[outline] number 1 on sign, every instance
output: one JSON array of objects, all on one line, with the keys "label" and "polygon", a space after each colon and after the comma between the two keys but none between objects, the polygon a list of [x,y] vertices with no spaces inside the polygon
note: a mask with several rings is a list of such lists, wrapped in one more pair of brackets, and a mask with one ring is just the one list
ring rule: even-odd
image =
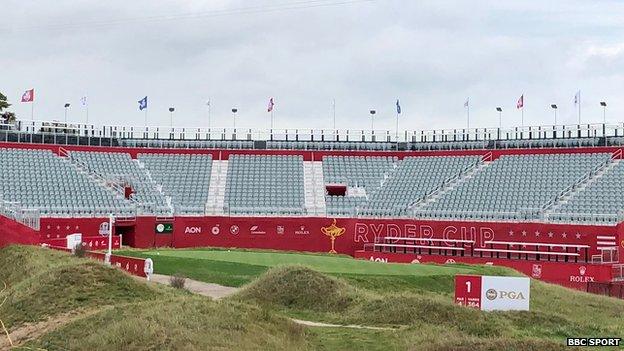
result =
[{"label": "number 1 on sign", "polygon": [[471,282],[469,281],[464,282],[466,283],[467,293],[471,293]]}]

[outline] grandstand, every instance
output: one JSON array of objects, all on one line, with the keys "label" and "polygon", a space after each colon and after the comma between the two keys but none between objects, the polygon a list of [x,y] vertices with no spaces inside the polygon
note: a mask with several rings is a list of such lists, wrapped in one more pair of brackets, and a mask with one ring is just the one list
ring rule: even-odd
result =
[{"label": "grandstand", "polygon": [[[40,223],[30,226],[41,241],[65,236],[79,230],[97,231],[105,217],[112,215],[119,219],[115,230],[124,235],[124,243],[136,246],[235,246],[328,252],[328,234],[336,241],[337,251],[362,257],[371,253],[398,260],[496,260],[500,264],[519,261],[594,265],[619,264],[624,242],[622,223],[624,168],[621,163],[624,126],[614,126],[608,134],[605,126],[527,128],[508,131],[477,130],[464,134],[457,132],[406,132],[401,141],[393,140],[390,133],[344,133],[308,132],[294,135],[287,131],[259,140],[261,133],[242,131],[243,140],[237,140],[236,131],[170,130],[164,140],[149,128],[130,130],[126,127],[60,126],[43,131],[40,126],[21,121],[18,126],[0,127],[0,195],[4,217],[31,224],[35,215]],[[338,229],[326,230],[330,219]],[[170,232],[162,231],[162,223],[170,224]]]}]

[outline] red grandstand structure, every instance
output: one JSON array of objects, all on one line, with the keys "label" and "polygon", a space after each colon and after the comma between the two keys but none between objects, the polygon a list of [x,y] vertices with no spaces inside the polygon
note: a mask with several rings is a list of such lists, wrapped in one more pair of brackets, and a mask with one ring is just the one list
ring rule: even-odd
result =
[{"label": "red grandstand structure", "polygon": [[[624,280],[624,225],[617,190],[624,178],[619,176],[624,126],[599,125],[542,127],[465,131],[405,132],[400,140],[392,140],[393,133],[286,131],[265,136],[249,131],[185,129],[73,126],[52,122],[23,122],[0,128],[0,164],[14,173],[1,172],[4,188],[0,195],[4,201],[0,218],[0,243],[59,244],[70,234],[79,233],[92,249],[105,249],[102,227],[108,220],[108,208],[91,205],[81,208],[72,201],[83,196],[78,189],[68,201],[49,206],[32,206],[68,194],[44,189],[33,195],[29,184],[12,179],[43,162],[73,174],[94,189],[79,205],[107,195],[115,221],[114,231],[116,243],[136,247],[231,247],[341,253],[369,261],[414,263],[468,263],[508,266],[535,278],[578,289],[604,292]],[[198,158],[194,164],[212,163],[211,169],[199,166],[198,177],[184,182],[175,179],[195,172],[191,168],[174,174],[167,169],[175,162],[171,157]],[[48,179],[46,165],[39,165],[42,179],[62,187],[64,180]],[[270,178],[287,173],[280,186],[275,187]],[[28,205],[8,198],[16,191]],[[359,173],[371,172],[370,178],[357,179]],[[603,288],[590,288],[595,283],[604,283]],[[195,207],[197,196],[205,205]],[[245,183],[258,182],[258,187],[248,187]],[[25,165],[27,156],[35,160]]]}]

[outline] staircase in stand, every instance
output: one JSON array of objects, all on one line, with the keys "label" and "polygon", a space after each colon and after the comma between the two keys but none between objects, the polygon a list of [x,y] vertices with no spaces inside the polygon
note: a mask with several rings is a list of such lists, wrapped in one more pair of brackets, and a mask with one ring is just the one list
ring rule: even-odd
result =
[{"label": "staircase in stand", "polygon": [[[116,183],[107,179],[106,177],[98,172],[89,168],[87,164],[80,160],[72,156],[69,151],[59,146],[59,155],[61,159],[67,162],[75,168],[77,172],[82,173],[92,179],[95,183],[99,184],[103,187],[114,193],[117,197],[125,198],[125,190],[123,187]],[[126,199],[132,202],[135,206],[139,204],[135,199]]]},{"label": "staircase in stand", "polygon": [[212,166],[208,196],[205,207],[205,213],[208,215],[224,215],[224,205],[226,182],[227,178],[228,164],[228,160],[213,160]]},{"label": "staircase in stand", "polygon": [[588,174],[577,182],[566,189],[561,193],[552,201],[545,205],[542,209],[546,219],[550,215],[558,212],[559,208],[574,198],[578,194],[601,178],[605,174],[609,172],[618,164],[622,161],[622,154],[621,150],[617,150],[612,156],[610,160],[601,165],[593,171]]},{"label": "staircase in stand", "polygon": [[428,194],[413,204],[408,208],[409,212],[422,210],[425,206],[434,202],[441,198],[442,196],[458,187],[460,185],[473,177],[491,164],[491,153],[488,153],[482,160],[459,174],[448,179],[439,187]]},{"label": "staircase in stand", "polygon": [[307,214],[313,215],[324,216],[326,213],[325,192],[325,188],[322,164],[322,161],[304,161],[303,168],[304,166],[304,192],[305,200],[304,204]]}]

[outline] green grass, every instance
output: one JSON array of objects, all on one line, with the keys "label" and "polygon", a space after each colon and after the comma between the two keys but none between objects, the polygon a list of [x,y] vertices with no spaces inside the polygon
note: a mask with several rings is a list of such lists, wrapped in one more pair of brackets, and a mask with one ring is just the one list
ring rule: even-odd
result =
[{"label": "green grass", "polygon": [[[393,336],[391,332],[380,332],[379,338],[392,338],[394,347],[402,350],[406,344],[428,345],[426,349],[473,349],[486,350],[507,349],[520,350],[561,349],[567,337],[590,336],[624,336],[624,301],[575,291],[536,281],[532,283],[532,310],[528,312],[486,312],[454,305],[450,293],[439,294],[424,287],[418,291],[404,290],[379,292],[355,287],[342,280],[299,266],[281,267],[271,269],[232,298],[238,301],[248,301],[296,318],[317,320],[333,323],[398,327],[402,332]],[[438,329],[445,330],[445,335],[455,335],[449,339],[438,334]],[[345,342],[337,339],[336,343]]]},{"label": "green grass", "polygon": [[475,274],[508,275],[514,274],[512,271],[504,268],[487,266],[416,264],[402,264],[373,262],[364,260],[356,260],[350,257],[324,254],[290,253],[271,251],[228,250],[219,249],[163,249],[159,250],[134,250],[120,251],[119,254],[140,257],[149,257],[153,259],[156,273],[169,275],[180,274],[196,280],[230,286],[238,287],[250,282],[267,271],[271,267],[296,264],[306,266],[318,271],[340,277],[359,287],[382,291],[390,288],[422,290],[423,285],[430,291],[444,292],[453,287],[454,274]]},{"label": "green grass", "polygon": [[[91,312],[35,337],[25,346],[53,350],[88,350],[111,349],[138,350],[406,350],[489,350],[563,350],[566,336],[624,336],[624,301],[578,292],[537,281],[532,281],[531,312],[484,312],[454,305],[452,301],[452,278],[455,272],[498,274],[518,274],[509,270],[483,266],[387,265],[334,256],[240,251],[232,251],[235,262],[224,261],[228,250],[190,250],[196,255],[206,252],[211,258],[173,257],[174,250],[159,250],[160,255],[154,255],[157,270],[186,270],[209,281],[216,279],[240,285],[250,281],[237,295],[218,301],[159,285],[143,283],[118,270],[87,259],[78,259],[63,253],[32,247],[16,246],[0,249],[0,279],[9,285],[0,298],[8,297],[0,309],[0,317],[12,331],[28,322],[44,321],[71,311],[79,315],[87,310]],[[392,327],[391,331],[299,326],[286,317],[338,323]],[[285,261],[304,262],[297,266],[284,266]],[[313,270],[310,265],[330,271],[326,273]],[[137,256],[146,253],[132,250],[127,253]],[[373,274],[367,274],[363,267],[372,267]],[[340,270],[333,264],[344,264]],[[247,263],[238,262],[249,256]]]}]

